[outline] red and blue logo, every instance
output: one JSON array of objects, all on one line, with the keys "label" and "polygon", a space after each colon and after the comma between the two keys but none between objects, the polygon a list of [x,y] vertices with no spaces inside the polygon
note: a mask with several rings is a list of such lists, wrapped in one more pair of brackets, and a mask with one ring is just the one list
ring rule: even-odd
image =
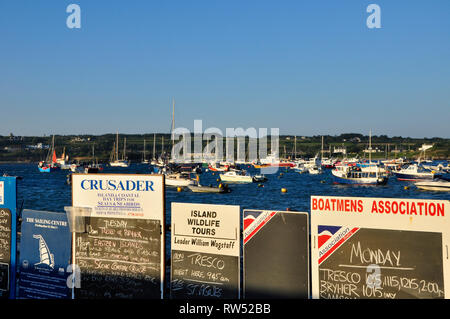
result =
[{"label": "red and blue logo", "polygon": [[318,257],[319,255],[318,263],[321,264],[325,260],[345,242],[354,234],[360,229],[358,228],[352,228],[344,226],[323,226],[319,225],[318,228],[318,250],[319,248]]}]

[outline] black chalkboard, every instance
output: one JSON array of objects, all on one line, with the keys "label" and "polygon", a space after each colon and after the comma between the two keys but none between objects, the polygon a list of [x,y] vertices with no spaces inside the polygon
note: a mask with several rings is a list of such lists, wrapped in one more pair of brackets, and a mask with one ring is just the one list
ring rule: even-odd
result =
[{"label": "black chalkboard", "polygon": [[76,234],[75,243],[75,261],[81,272],[81,287],[75,289],[75,298],[93,298],[97,299],[114,298],[161,298],[161,233],[160,222],[156,220],[131,219],[92,217],[88,218],[87,233]]},{"label": "black chalkboard", "polygon": [[381,298],[385,299],[438,298],[444,298],[443,258],[442,253],[442,234],[433,232],[390,230],[360,228],[319,265],[319,298]]},{"label": "black chalkboard", "polygon": [[296,298],[309,298],[309,262],[308,253],[309,249],[308,242],[309,236],[308,215],[303,213],[291,213],[277,212],[253,237],[244,244],[244,276],[243,291],[245,299],[264,298]]},{"label": "black chalkboard", "polygon": [[11,254],[11,210],[4,208],[0,208],[0,298],[8,298],[9,294],[9,273]]},{"label": "black chalkboard", "polygon": [[235,256],[229,256],[206,253],[172,250],[171,285],[170,289],[171,293],[171,298],[176,299],[237,299],[239,296],[239,257]]}]

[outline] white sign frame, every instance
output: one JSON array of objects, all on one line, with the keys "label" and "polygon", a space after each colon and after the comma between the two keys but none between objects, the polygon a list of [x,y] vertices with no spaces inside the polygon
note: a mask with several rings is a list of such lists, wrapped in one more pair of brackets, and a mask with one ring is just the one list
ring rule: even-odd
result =
[{"label": "white sign frame", "polygon": [[[240,226],[241,217],[240,210],[240,206],[236,205],[201,204],[197,203],[184,203],[172,202],[171,207],[171,251],[176,250],[237,257],[237,266],[238,272],[237,279],[237,294],[239,299],[241,295],[241,254],[240,243],[241,245]],[[191,238],[196,238],[200,239],[202,237],[196,237],[189,233],[189,227],[193,228],[187,221],[193,209],[201,213],[207,211],[216,213],[217,214],[207,219],[220,221],[219,226],[215,225],[211,226],[218,232],[210,236],[201,234],[204,240],[211,240],[210,243],[214,240],[219,245],[224,244],[219,250],[216,246],[212,247],[200,246],[192,244]],[[183,244],[175,243],[176,238],[189,240],[190,244]],[[173,260],[171,257],[171,268],[173,264]]]},{"label": "white sign frame", "polygon": [[[318,225],[343,226],[375,229],[432,232],[442,233],[442,250],[443,264],[444,298],[450,298],[450,262],[449,258],[450,234],[450,200],[444,200],[389,198],[352,197],[328,196],[311,196],[311,259],[312,281],[312,299],[319,299],[319,266]],[[385,203],[389,203],[389,210]]]},{"label": "white sign frame", "polygon": [[[93,174],[72,174],[72,206],[77,207],[87,207],[92,209],[91,217],[100,217],[140,219],[150,219],[159,221],[161,228],[161,284],[160,288],[161,292],[161,300],[164,296],[165,268],[165,176],[161,174],[118,174],[97,173]],[[133,196],[134,200],[139,199],[140,212],[127,212],[127,207],[120,207],[119,211],[123,211],[121,215],[113,212],[110,215],[105,209],[107,205],[98,205],[98,199],[102,193],[113,192],[120,187],[127,196]],[[75,233],[73,233],[72,240],[72,259],[75,264]],[[91,182],[82,182],[86,180],[92,180],[92,179],[105,181],[102,185],[97,183],[93,189]],[[133,180],[134,184],[126,183]]]}]

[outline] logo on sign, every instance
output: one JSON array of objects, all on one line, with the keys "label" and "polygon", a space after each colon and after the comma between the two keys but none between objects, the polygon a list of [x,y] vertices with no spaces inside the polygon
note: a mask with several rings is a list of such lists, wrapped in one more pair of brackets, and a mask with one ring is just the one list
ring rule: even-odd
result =
[{"label": "logo on sign", "polygon": [[346,241],[355,233],[357,232],[359,228],[352,228],[337,226],[318,226],[318,235],[319,257],[319,264],[320,264],[339,247]]},{"label": "logo on sign", "polygon": [[33,239],[34,238],[39,240],[39,246],[40,262],[34,264],[34,266],[38,266],[45,265],[52,269],[54,269],[55,264],[54,261],[54,256],[50,251],[47,244],[42,236],[43,235],[33,235]]}]

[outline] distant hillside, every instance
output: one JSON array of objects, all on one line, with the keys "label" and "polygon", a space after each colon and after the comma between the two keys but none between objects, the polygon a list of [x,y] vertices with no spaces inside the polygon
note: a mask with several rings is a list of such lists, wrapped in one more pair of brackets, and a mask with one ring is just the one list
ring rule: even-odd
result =
[{"label": "distant hillside", "polygon": [[[420,149],[424,144],[432,147],[425,151],[426,158],[435,159],[450,159],[450,139],[440,138],[430,138],[388,137],[384,135],[372,136],[372,158],[391,158],[406,157],[410,159],[416,159],[424,154]],[[55,135],[55,146],[58,158],[65,151],[70,160],[87,160],[91,158],[93,146],[95,150],[95,155],[100,161],[107,162],[113,149],[117,134],[106,134],[104,135]],[[0,136],[0,162],[36,162],[46,158],[48,151],[48,147],[51,143],[51,137],[23,137],[11,135],[9,136]],[[324,136],[324,156],[342,157],[347,156],[368,157],[368,151],[369,137],[361,134],[347,133],[336,136]],[[282,158],[292,158],[296,149],[296,157],[311,157],[321,152],[322,136],[294,136],[282,135],[279,142],[279,153]],[[142,135],[136,134],[119,134],[119,156],[122,156],[125,137],[126,139],[126,155],[132,161],[140,161],[143,155],[144,139],[146,143],[146,158],[153,158],[153,152],[154,132]],[[156,156],[160,155],[163,151],[169,153],[171,145],[170,134],[155,133],[155,148]],[[270,136],[267,143],[270,150]],[[207,141],[205,140],[202,147],[206,146]],[[225,151],[225,140],[223,140],[224,149]],[[346,154],[340,153],[345,150]]]}]

